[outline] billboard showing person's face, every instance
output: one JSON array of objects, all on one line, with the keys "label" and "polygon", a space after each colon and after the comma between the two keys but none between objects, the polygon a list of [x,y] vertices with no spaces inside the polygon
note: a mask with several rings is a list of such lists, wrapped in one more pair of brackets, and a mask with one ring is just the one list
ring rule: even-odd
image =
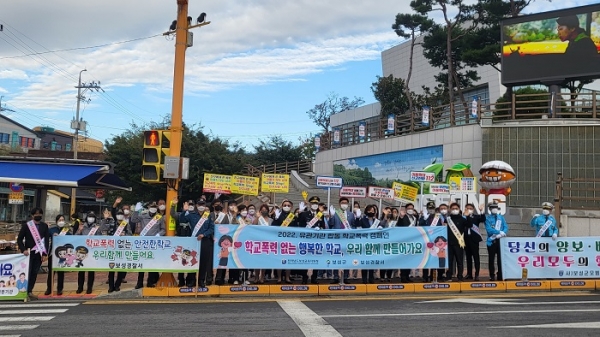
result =
[{"label": "billboard showing person's face", "polygon": [[589,78],[600,78],[600,5],[595,5],[508,19],[503,22],[502,33],[502,84],[550,83],[568,79]]}]

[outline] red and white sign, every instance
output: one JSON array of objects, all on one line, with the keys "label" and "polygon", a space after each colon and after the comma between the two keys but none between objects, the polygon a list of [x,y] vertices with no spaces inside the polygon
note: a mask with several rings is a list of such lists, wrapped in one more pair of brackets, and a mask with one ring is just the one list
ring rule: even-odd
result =
[{"label": "red and white sign", "polygon": [[432,172],[425,172],[411,171],[410,174],[410,181],[415,182],[434,182],[435,180],[436,174]]},{"label": "red and white sign", "polygon": [[16,193],[21,192],[23,192],[24,188],[24,186],[19,184],[20,183],[10,183],[10,189],[11,191]]},{"label": "red and white sign", "polygon": [[341,177],[316,176],[316,185],[317,187],[326,188],[340,188],[343,186],[343,182]]},{"label": "red and white sign", "polygon": [[357,187],[345,186],[340,189],[339,197],[358,198],[365,198],[367,195],[367,188],[365,187]]},{"label": "red and white sign", "polygon": [[390,188],[377,187],[373,186],[369,186],[368,191],[368,197],[372,198],[381,199],[394,199],[394,190]]}]

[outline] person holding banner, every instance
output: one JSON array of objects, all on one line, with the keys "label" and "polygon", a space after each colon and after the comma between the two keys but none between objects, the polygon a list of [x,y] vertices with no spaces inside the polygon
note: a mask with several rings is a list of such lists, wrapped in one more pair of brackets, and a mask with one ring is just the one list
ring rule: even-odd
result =
[{"label": "person holding banner", "polygon": [[[184,237],[191,237],[195,226],[200,221],[201,217],[193,200],[189,200],[183,204],[183,210],[179,214],[178,218],[179,224],[177,234],[177,236]],[[178,287],[194,287],[196,282],[196,273],[188,273],[184,279],[184,273],[178,273]],[[173,200],[173,204],[177,205],[178,200]],[[174,208],[172,206],[171,212],[172,216]]]},{"label": "person holding banner", "polygon": [[[357,228],[368,229],[374,228],[379,229],[383,228],[380,220],[376,218],[377,216],[376,209],[375,205],[367,205],[364,210],[364,214],[357,222]],[[361,275],[363,284],[374,284],[374,270],[361,270]]]},{"label": "person holding banner", "polygon": [[[327,227],[324,217],[324,213],[319,210],[320,197],[314,196],[308,200],[310,208],[300,213],[298,221],[298,226],[300,227],[304,226],[309,229],[316,229],[314,230],[326,229]],[[311,284],[318,284],[318,270],[313,270],[311,276]],[[308,278],[307,274],[308,272],[307,270],[303,270],[299,272],[304,282]]]},{"label": "person holding banner", "polygon": [[[292,212],[293,203],[287,199],[282,200],[281,209],[277,208],[274,211],[274,219],[271,226],[290,227],[299,227],[298,218]],[[278,277],[277,284],[281,284],[283,277],[284,272],[285,274],[285,278],[284,282],[287,284],[292,284],[290,278],[291,270],[277,270]],[[307,284],[308,280],[308,277],[306,273],[302,273],[302,284]]]},{"label": "person holding banner", "polygon": [[458,282],[463,282],[464,263],[463,265],[465,244],[464,233],[466,228],[470,227],[470,225],[465,217],[462,216],[459,204],[455,202],[450,205],[450,215],[447,219],[448,227],[448,242],[449,264],[449,270],[446,276],[448,281],[453,281],[455,263],[457,268],[457,274],[456,272]]},{"label": "person holding banner", "polygon": [[[132,234],[129,224],[125,219],[124,213],[121,209],[116,212],[116,225],[112,227],[108,234],[113,237],[128,236]],[[111,293],[114,291],[120,291],[120,287],[127,274],[126,272],[117,272],[117,277],[115,283],[115,272],[111,270],[108,274],[108,281],[109,287],[108,292]]]},{"label": "person holding banner", "polygon": [[[339,209],[337,209],[332,205],[329,210],[330,213],[329,228],[334,229],[340,229],[349,230],[356,227],[356,220],[355,216],[353,212],[349,210],[349,199],[346,197],[341,197],[339,200]],[[340,270],[335,270],[333,275],[334,279],[330,284],[336,284],[340,283]],[[349,270],[343,270],[343,283],[347,284],[351,282],[349,282]]]},{"label": "person holding banner", "polygon": [[[479,243],[484,240],[479,228],[479,224],[485,221],[485,214],[475,214],[475,208],[474,204],[470,203],[465,206],[464,215],[469,222],[468,226],[465,233],[465,241],[466,245],[465,250],[467,265],[467,273],[465,279],[470,280],[479,281],[480,265]],[[483,205],[480,205],[480,212],[484,211]],[[473,264],[475,271],[475,276],[473,279]]]},{"label": "person holding banner", "polygon": [[[254,225],[269,226],[272,224],[273,220],[269,215],[269,208],[268,204],[262,204],[259,208],[259,213],[254,216],[252,224]],[[264,268],[259,270],[255,270],[255,278],[258,284],[264,284],[265,272]],[[254,207],[254,205],[250,205],[250,206]]]},{"label": "person holding banner", "polygon": [[[487,244],[489,268],[490,281],[502,281],[502,269],[500,247],[500,239],[507,236],[507,233],[509,229],[504,217],[499,212],[499,206],[496,202],[488,203],[488,208],[491,214],[492,215],[486,217],[485,224],[488,237],[486,243]],[[494,263],[497,257],[497,263],[498,271],[496,276]]]},{"label": "person holding banner", "polygon": [[[436,206],[433,201],[429,201],[426,205],[426,211],[423,211],[423,215],[419,219],[419,226],[436,226],[440,224],[440,215],[436,213]],[[425,269],[421,272],[423,272],[423,278],[424,282],[433,282],[433,269]]]},{"label": "person holding banner", "polygon": [[[158,213],[158,207],[157,203],[153,201],[148,206],[148,212],[143,214],[136,213],[132,216],[131,221],[135,226],[137,233],[137,228],[140,228],[139,236],[164,236],[166,233],[166,226],[164,217]],[[148,272],[147,287],[155,287],[159,277],[159,272]],[[144,276],[144,272],[139,272],[137,283],[134,289],[139,289],[143,287]]]},{"label": "person holding banner", "polygon": [[212,285],[213,275],[213,259],[214,237],[214,224],[210,215],[210,212],[206,205],[205,199],[199,199],[197,202],[197,212],[202,215],[200,219],[196,224],[192,233],[192,236],[196,236],[201,243],[199,274],[199,286],[204,288],[208,285]]},{"label": "person holding banner", "polygon": [[42,262],[46,260],[49,252],[48,250],[50,245],[49,240],[50,235],[48,225],[42,221],[43,217],[43,210],[40,208],[34,208],[31,212],[32,219],[22,225],[17,238],[18,249],[26,256],[30,256],[29,271],[29,279],[27,285],[27,292],[29,299],[37,299],[37,296],[33,295],[32,291],[36,282],[38,273],[40,269]]},{"label": "person holding banner", "polygon": [[545,201],[542,205],[542,215],[536,213],[530,222],[531,227],[533,227],[536,231],[536,237],[551,237],[556,242],[559,232],[556,220],[551,213],[554,207],[551,203]]},{"label": "person holding banner", "polygon": [[[58,247],[53,247],[53,237],[61,235],[72,235],[72,231],[71,227],[65,220],[64,215],[60,214],[56,216],[55,224],[49,226],[49,240],[50,246],[48,250],[50,253],[48,256],[48,265],[47,284],[47,288],[44,294],[47,296],[51,295],[52,291],[52,287],[53,277],[55,273],[57,276],[57,295],[61,297],[64,285],[64,272],[60,271],[57,271],[53,273],[52,268],[53,258],[60,258],[59,254],[60,255],[63,250],[66,252],[66,249],[60,249],[55,249]],[[58,253],[53,254],[53,250]]]},{"label": "person holding banner", "polygon": [[[414,204],[409,203],[405,206],[405,210],[400,210],[398,220],[396,226],[401,227],[413,227],[417,226],[419,221],[419,217],[418,213],[414,209]],[[410,279],[410,275],[411,269],[401,269],[400,272],[401,283],[409,283],[413,281]]]},{"label": "person holding banner", "polygon": [[[86,222],[80,226],[78,231],[75,235],[91,236],[102,235],[102,232],[105,231],[106,225],[102,226],[97,222],[97,218],[94,212],[92,211],[87,214],[86,218]],[[86,294],[90,294],[92,293],[95,277],[95,271],[88,271],[87,289]],[[80,295],[83,291],[83,287],[85,282],[85,272],[81,270],[78,274],[78,287],[76,293]],[[76,253],[83,253],[83,249],[87,249],[84,247],[77,247]],[[81,265],[81,261],[78,261],[77,267]]]}]

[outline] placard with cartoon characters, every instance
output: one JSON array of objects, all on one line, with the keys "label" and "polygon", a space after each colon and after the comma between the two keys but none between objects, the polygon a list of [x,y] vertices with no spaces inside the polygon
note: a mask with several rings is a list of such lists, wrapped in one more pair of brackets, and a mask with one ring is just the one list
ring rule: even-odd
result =
[{"label": "placard with cartoon characters", "polygon": [[10,254],[8,255],[0,255],[0,300],[23,300],[27,298],[27,294],[29,271],[29,257],[22,254]]},{"label": "placard with cartoon characters", "polygon": [[57,271],[118,271],[131,272],[135,271],[146,272],[188,272],[197,270],[199,262],[200,243],[196,238],[188,237],[151,237],[129,236],[112,237],[102,236],[55,236],[53,240],[53,253],[55,257],[53,261],[53,269]]}]

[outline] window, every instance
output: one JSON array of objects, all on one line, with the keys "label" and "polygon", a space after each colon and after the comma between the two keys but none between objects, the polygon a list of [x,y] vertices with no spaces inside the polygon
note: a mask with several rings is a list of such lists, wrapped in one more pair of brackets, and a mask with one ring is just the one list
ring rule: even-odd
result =
[{"label": "window", "polygon": [[57,144],[56,146],[56,150],[60,150],[58,151],[62,150],[62,144]]},{"label": "window", "polygon": [[0,133],[0,143],[8,144],[9,142],[10,135],[5,133]]},{"label": "window", "polygon": [[33,138],[31,138],[19,136],[19,142],[18,144],[23,148],[34,148],[35,143],[35,139]]},{"label": "window", "polygon": [[27,147],[30,148],[34,148],[35,143],[35,139],[32,138],[28,138]]}]

